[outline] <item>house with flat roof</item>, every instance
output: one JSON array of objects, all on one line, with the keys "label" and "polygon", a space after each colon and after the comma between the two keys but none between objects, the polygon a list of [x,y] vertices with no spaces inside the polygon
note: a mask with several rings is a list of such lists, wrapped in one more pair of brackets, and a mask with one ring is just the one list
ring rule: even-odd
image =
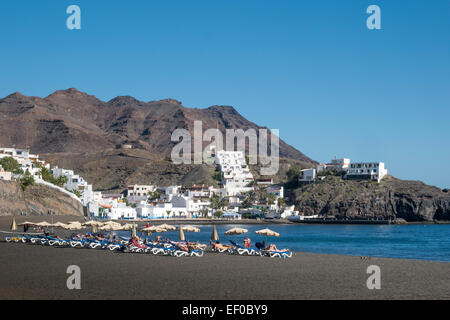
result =
[{"label": "house with flat roof", "polygon": [[346,175],[345,178],[351,180],[372,180],[380,182],[382,178],[388,174],[388,170],[385,168],[385,164],[382,162],[358,162],[356,163],[351,163]]}]

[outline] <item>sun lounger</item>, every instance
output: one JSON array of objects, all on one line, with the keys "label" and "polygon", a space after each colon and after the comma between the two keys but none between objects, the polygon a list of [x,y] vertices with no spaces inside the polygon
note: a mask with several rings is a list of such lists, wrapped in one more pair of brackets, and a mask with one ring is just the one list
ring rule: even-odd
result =
[{"label": "sun lounger", "polygon": [[21,242],[25,243],[26,242],[26,238],[23,236],[15,236],[11,237],[5,237],[6,242],[14,242],[16,243]]},{"label": "sun lounger", "polygon": [[232,249],[232,253],[242,255],[260,255],[260,252],[261,251],[250,248],[246,248],[240,245],[239,245],[232,240],[230,240],[230,243],[235,247]]},{"label": "sun lounger", "polygon": [[281,258],[291,258],[292,256],[292,251],[288,250],[286,251],[272,250],[268,250],[264,253],[266,253],[266,255],[272,258],[278,257]]}]

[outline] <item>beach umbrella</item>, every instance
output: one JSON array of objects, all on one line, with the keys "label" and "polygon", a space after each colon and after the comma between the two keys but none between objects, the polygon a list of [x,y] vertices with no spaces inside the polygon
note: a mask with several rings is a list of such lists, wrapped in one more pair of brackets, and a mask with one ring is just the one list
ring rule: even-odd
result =
[{"label": "beach umbrella", "polygon": [[183,231],[192,232],[200,232],[200,229],[196,227],[188,225],[186,226],[184,226],[182,227]]},{"label": "beach umbrella", "polygon": [[97,233],[98,232],[98,228],[99,228],[96,224],[92,224],[92,231],[91,229],[92,233]]},{"label": "beach umbrella", "polygon": [[54,227],[59,227],[64,228],[69,224],[65,224],[61,222],[57,222],[52,225]]},{"label": "beach umbrella", "polygon": [[34,225],[36,224],[28,221],[25,221],[25,222],[18,224],[18,226],[29,225]]},{"label": "beach umbrella", "polygon": [[266,229],[262,229],[262,230],[255,231],[255,235],[256,234],[267,236],[271,236],[278,237],[280,236],[280,234],[267,228]]},{"label": "beach umbrella", "polygon": [[17,227],[15,219],[13,217],[13,219],[10,229],[13,231],[17,231]]},{"label": "beach umbrella", "polygon": [[218,241],[219,239],[219,237],[217,231],[216,226],[214,226],[213,231],[211,235],[211,240],[214,241]]},{"label": "beach umbrella", "polygon": [[126,230],[128,231],[133,229],[134,224],[127,223],[123,225],[121,230]]},{"label": "beach umbrella", "polygon": [[[248,232],[248,230],[243,228],[235,227],[225,232],[225,235],[240,235]],[[236,238],[236,243],[237,241],[237,236]]]},{"label": "beach umbrella", "polygon": [[98,227],[103,225],[103,223],[98,221],[90,220],[92,221],[88,221],[82,224],[84,226],[96,226]]},{"label": "beach umbrella", "polygon": [[248,232],[248,230],[246,229],[241,228],[237,227],[233,228],[225,232],[225,235],[240,235]]},{"label": "beach umbrella", "polygon": [[52,224],[45,221],[43,221],[35,224],[36,226],[47,227],[53,226]]},{"label": "beach umbrella", "polygon": [[168,224],[163,224],[158,226],[158,227],[165,229],[168,231],[172,231],[176,230],[176,227]]},{"label": "beach umbrella", "polygon": [[132,237],[136,237],[136,226],[137,225],[133,224],[132,231],[132,236],[131,234]]},{"label": "beach umbrella", "polygon": [[166,232],[169,230],[159,227],[161,226],[152,226],[144,228],[141,231],[147,232],[147,235],[150,235],[152,233],[161,233]]},{"label": "beach umbrella", "polygon": [[76,230],[83,229],[83,227],[81,223],[76,221],[74,221],[62,227],[65,229],[70,230]]},{"label": "beach umbrella", "polygon": [[181,225],[179,228],[179,237],[180,241],[185,241],[185,236],[183,231],[183,227]]},{"label": "beach umbrella", "polygon": [[[184,241],[184,231],[189,232],[200,232],[200,229],[196,227],[188,225],[186,226],[180,226],[180,240],[183,241]],[[181,240],[181,237],[183,237],[183,240]]]},{"label": "beach umbrella", "polygon": [[145,231],[153,233],[159,233],[168,231],[167,229],[163,228],[162,228],[159,226],[151,226],[149,227],[144,228],[140,231]]},{"label": "beach umbrella", "polygon": [[98,228],[98,230],[106,231],[121,230],[122,230],[122,226],[119,224],[107,224],[105,225],[104,225]]}]

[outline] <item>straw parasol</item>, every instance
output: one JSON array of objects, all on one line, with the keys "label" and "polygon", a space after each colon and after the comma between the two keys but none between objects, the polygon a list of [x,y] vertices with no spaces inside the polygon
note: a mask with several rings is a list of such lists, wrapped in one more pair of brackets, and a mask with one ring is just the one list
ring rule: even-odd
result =
[{"label": "straw parasol", "polygon": [[133,224],[132,231],[131,237],[132,235],[132,237],[136,237],[136,224]]},{"label": "straw parasol", "polygon": [[122,229],[122,225],[119,223],[113,221],[109,221],[104,223],[103,222],[103,227],[107,226],[111,226],[113,228],[118,228],[118,231],[121,227]]},{"label": "straw parasol", "polygon": [[13,217],[12,225],[11,223],[11,228],[9,228],[13,231],[17,231],[17,227],[15,219]]},{"label": "straw parasol", "polygon": [[76,230],[83,229],[82,223],[73,221],[71,222],[62,228],[70,230]]},{"label": "straw parasol", "polygon": [[97,224],[92,224],[92,227],[91,232],[94,233],[98,233],[98,228],[99,228]]},{"label": "straw parasol", "polygon": [[214,241],[218,241],[219,239],[219,237],[217,231],[216,226],[214,226],[211,236],[211,240]]},{"label": "straw parasol", "polygon": [[192,232],[200,232],[200,229],[196,227],[190,225],[179,227],[183,229],[183,231]]},{"label": "straw parasol", "polygon": [[140,231],[145,231],[153,233],[159,233],[168,231],[168,230],[159,226],[151,226],[149,227],[144,228]]},{"label": "straw parasol", "polygon": [[122,230],[122,225],[118,224],[106,224],[98,228],[100,230],[105,231]]},{"label": "straw parasol", "polygon": [[159,226],[152,226],[144,228],[140,231],[147,232],[147,235],[150,235],[152,233],[162,233],[168,231],[168,230]]},{"label": "straw parasol", "polygon": [[35,223],[27,221],[24,222],[17,225],[19,226],[30,225],[35,225]]},{"label": "straw parasol", "polygon": [[158,226],[158,227],[165,229],[168,231],[172,231],[176,230],[176,227],[168,224],[163,224]]},{"label": "straw parasol", "polygon": [[81,225],[86,226],[94,226],[94,225],[98,227],[98,226],[102,226],[103,224],[103,223],[98,221],[92,220],[90,221],[85,222]]},{"label": "straw parasol", "polygon": [[132,229],[134,225],[135,224],[127,223],[123,225],[121,229],[122,230],[128,230],[126,231],[132,230]]},{"label": "straw parasol", "polygon": [[185,226],[181,226],[179,227],[180,231],[179,232],[180,240],[182,241],[186,240],[184,238],[184,231],[189,232],[200,232],[200,229],[196,227],[189,225]]},{"label": "straw parasol", "polygon": [[69,224],[65,224],[61,222],[57,222],[52,225],[54,227],[59,227],[64,228]]},{"label": "straw parasol", "polygon": [[233,228],[225,232],[225,235],[240,235],[248,232],[248,230],[243,228],[242,228],[237,227]]},{"label": "straw parasol", "polygon": [[36,226],[47,227],[53,226],[52,224],[45,221],[43,221],[35,224]]},{"label": "straw parasol", "polygon": [[180,241],[185,241],[185,236],[183,231],[183,227],[181,225],[179,228],[179,237]]},{"label": "straw parasol", "polygon": [[267,228],[266,229],[262,229],[262,230],[255,231],[255,235],[256,234],[267,236],[271,236],[278,237],[280,236],[280,234]]}]

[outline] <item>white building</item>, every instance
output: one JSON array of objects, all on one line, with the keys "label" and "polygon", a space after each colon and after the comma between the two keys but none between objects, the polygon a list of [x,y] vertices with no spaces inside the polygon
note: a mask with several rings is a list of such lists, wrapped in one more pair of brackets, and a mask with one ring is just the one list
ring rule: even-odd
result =
[{"label": "white building", "polygon": [[116,219],[114,220],[123,219],[128,220],[132,219],[136,219],[137,215],[137,213],[135,209],[131,207],[127,207],[125,203],[116,203],[118,204],[114,207],[110,208],[110,210],[108,216],[111,219]]},{"label": "white building", "polygon": [[281,213],[280,216],[281,218],[285,219],[289,217],[299,216],[299,212],[295,210],[295,206],[293,204],[292,206],[288,206],[283,208]]},{"label": "white building", "polygon": [[82,204],[86,205],[93,200],[94,195],[93,192],[92,185],[88,184],[88,183],[84,178],[80,176],[75,174],[73,170],[70,170],[56,167],[51,170],[53,175],[56,179],[62,176],[67,177],[67,181],[64,185],[64,189],[65,188],[70,191],[78,191],[81,195]]},{"label": "white building", "polygon": [[223,175],[223,196],[231,196],[250,191],[254,189],[248,185],[253,181],[253,176],[246,162],[243,151],[225,151],[221,150],[216,152],[215,158],[215,162],[219,167]]},{"label": "white building", "polygon": [[301,182],[312,182],[315,180],[316,176],[316,169],[312,168],[308,168],[310,169],[302,169],[298,180]]},{"label": "white building", "polygon": [[211,186],[203,186],[205,185],[199,186],[195,185],[193,186],[185,189],[184,195],[191,198],[211,198],[213,194],[214,190],[215,189]]},{"label": "white building", "polygon": [[18,163],[23,172],[27,171],[36,177],[40,176],[39,174],[42,166],[50,170],[50,164],[44,161],[40,160],[38,155],[30,154],[28,150],[24,149],[8,148],[0,147],[0,158],[11,157],[15,159]]},{"label": "white building", "polygon": [[388,174],[388,170],[385,168],[385,164],[382,162],[359,162],[357,163],[351,163],[346,175],[346,178],[349,179],[361,180],[366,179],[374,180],[380,182],[382,178]]},{"label": "white building", "polygon": [[136,185],[129,185],[127,189],[127,197],[131,197],[135,196],[140,197],[144,196],[148,197],[148,193],[150,192],[154,192],[156,189],[156,187],[152,185],[140,185],[134,184]]},{"label": "white building", "polygon": [[339,159],[335,158],[329,163],[317,165],[317,172],[321,172],[321,171],[326,169],[335,168],[339,171],[347,171],[350,165],[350,159],[348,158],[341,158]]}]

